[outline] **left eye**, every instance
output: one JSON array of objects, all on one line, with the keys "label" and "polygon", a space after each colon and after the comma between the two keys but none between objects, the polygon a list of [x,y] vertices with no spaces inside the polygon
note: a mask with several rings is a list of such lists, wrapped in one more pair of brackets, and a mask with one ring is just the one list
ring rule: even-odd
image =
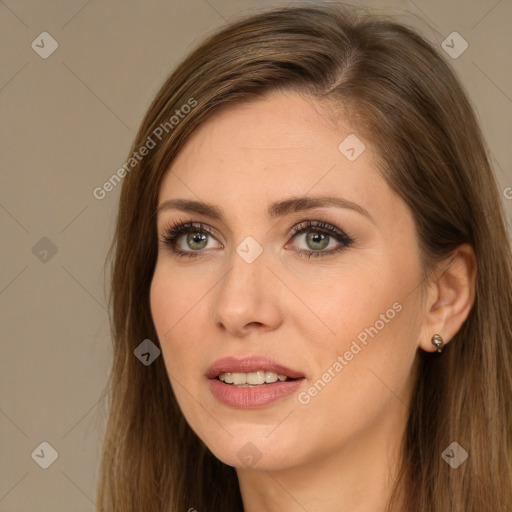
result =
[{"label": "left eye", "polygon": [[327,249],[331,242],[336,242],[336,240],[332,235],[319,230],[309,230],[300,234],[300,233],[294,236],[295,240],[303,239],[307,246],[306,248],[300,248],[297,250],[320,250]]},{"label": "left eye", "polygon": [[[320,221],[307,221],[295,227],[291,235],[294,238],[305,235],[304,239],[307,246],[307,249],[295,249],[300,255],[310,257],[312,256],[319,257],[327,256],[345,249],[354,243],[354,239],[350,237],[342,230],[330,224]],[[329,242],[333,240],[338,242],[334,249],[324,250],[329,246]]]},{"label": "left eye", "polygon": [[[340,229],[321,221],[306,221],[294,227],[289,235],[293,239],[303,235],[307,248],[300,248],[294,247],[293,250],[302,256],[326,256],[340,251],[349,247],[355,241]],[[208,238],[215,238],[210,227],[201,223],[193,223],[189,222],[170,226],[163,235],[160,241],[164,244],[171,247],[172,252],[178,257],[195,257],[208,248]],[[333,240],[338,242],[334,249],[326,250]],[[192,251],[182,247],[182,240]]]}]

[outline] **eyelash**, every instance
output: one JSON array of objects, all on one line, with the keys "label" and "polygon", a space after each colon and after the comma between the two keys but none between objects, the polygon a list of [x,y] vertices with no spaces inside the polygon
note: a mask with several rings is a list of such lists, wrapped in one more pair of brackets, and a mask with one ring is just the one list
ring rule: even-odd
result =
[{"label": "eyelash", "polygon": [[[320,257],[329,256],[342,251],[351,246],[356,240],[349,236],[342,230],[322,221],[311,221],[307,220],[297,224],[290,232],[289,237],[294,238],[304,233],[311,231],[318,233],[325,234],[333,238],[341,244],[334,249],[312,251],[300,249],[295,250],[300,256],[310,258],[311,256]],[[213,237],[213,230],[203,223],[185,222],[178,221],[169,225],[165,228],[160,240],[161,243],[170,247],[175,256],[179,258],[187,257],[196,258],[202,250],[194,251],[184,251],[176,248],[178,239],[182,234],[193,233],[207,234]],[[309,252],[309,255],[304,254]]]}]

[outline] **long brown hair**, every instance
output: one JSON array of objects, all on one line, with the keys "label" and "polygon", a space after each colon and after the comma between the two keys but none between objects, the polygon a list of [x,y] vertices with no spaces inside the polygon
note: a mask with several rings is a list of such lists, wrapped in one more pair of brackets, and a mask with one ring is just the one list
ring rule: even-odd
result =
[{"label": "long brown hair", "polygon": [[[475,303],[468,317],[441,357],[423,352],[403,445],[401,469],[388,511],[397,503],[399,486],[405,489],[405,510],[420,512],[494,512],[512,509],[512,257],[505,226],[504,213],[485,142],[466,93],[449,65],[434,47],[412,29],[389,18],[338,5],[280,8],[243,18],[214,33],[177,66],[151,103],[130,151],[131,156],[151,139],[156,145],[125,168],[115,236],[109,255],[112,261],[110,306],[114,357],[110,378],[109,416],[98,483],[97,502],[101,510],[126,512],[155,511],[238,511],[243,509],[235,469],[217,460],[187,424],[174,397],[162,356],[146,367],[134,355],[133,350],[146,338],[158,345],[149,305],[149,291],[157,256],[156,209],[160,180],[189,135],[207,118],[225,104],[259,98],[271,91],[292,90],[346,113],[378,151],[380,170],[389,184],[412,209],[426,273],[461,244],[468,243],[475,249],[478,265]],[[470,455],[455,471],[440,456],[456,440]]]}]

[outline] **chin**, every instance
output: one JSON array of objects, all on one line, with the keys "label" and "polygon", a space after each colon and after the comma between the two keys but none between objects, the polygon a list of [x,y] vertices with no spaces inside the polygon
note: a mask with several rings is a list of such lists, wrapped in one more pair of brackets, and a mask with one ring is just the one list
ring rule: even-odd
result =
[{"label": "chin", "polygon": [[221,441],[218,437],[212,443],[210,439],[203,440],[213,454],[222,462],[237,469],[250,469],[266,471],[275,471],[285,469],[298,463],[299,447],[297,441],[293,442],[283,430],[278,437],[267,437],[268,433],[262,433],[261,427],[255,426],[251,429],[244,425],[239,432],[229,429],[234,437],[224,436],[225,440]]}]

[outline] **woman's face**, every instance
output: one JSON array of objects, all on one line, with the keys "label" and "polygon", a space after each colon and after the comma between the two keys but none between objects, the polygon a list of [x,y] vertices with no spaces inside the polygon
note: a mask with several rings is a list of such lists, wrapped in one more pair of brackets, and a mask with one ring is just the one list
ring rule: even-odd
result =
[{"label": "woman's face", "polygon": [[[217,113],[197,129],[172,164],[159,190],[158,234],[163,241],[170,225],[192,222],[194,227],[178,233],[173,243],[160,241],[157,263],[151,287],[151,310],[173,391],[189,425],[220,460],[238,468],[280,469],[313,462],[335,453],[349,453],[346,448],[396,436],[404,425],[414,378],[416,357],[423,323],[419,253],[411,211],[378,174],[371,140],[367,140],[345,119],[337,129],[319,104],[293,93],[276,93],[264,99],[229,107]],[[180,200],[207,203],[211,208],[183,209],[166,201]],[[320,204],[319,198],[335,197],[336,201]]]}]

